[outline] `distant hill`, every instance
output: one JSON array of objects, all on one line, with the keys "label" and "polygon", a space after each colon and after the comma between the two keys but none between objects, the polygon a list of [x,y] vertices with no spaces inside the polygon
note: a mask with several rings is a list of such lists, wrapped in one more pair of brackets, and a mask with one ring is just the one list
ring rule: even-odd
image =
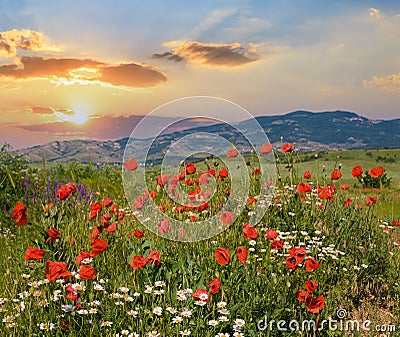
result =
[{"label": "distant hill", "polygon": [[[261,116],[256,118],[269,137],[272,144],[279,146],[282,136],[284,142],[296,142],[297,148],[301,151],[317,151],[328,150],[400,147],[400,119],[386,120],[372,120],[352,112],[339,111],[321,112],[296,111],[284,115],[274,116]],[[21,150],[29,157],[31,162],[41,162],[43,154],[48,162],[66,162],[71,161],[101,163],[122,163],[123,153],[129,138],[122,138],[118,140],[80,140],[58,141]],[[234,140],[236,144],[246,148],[246,142],[235,129],[225,124],[215,124],[213,125],[197,127],[160,136],[155,143],[150,154],[150,159],[158,160],[165,146],[188,134],[199,132],[208,132],[220,135],[229,140]],[[239,124],[244,125],[246,121]]]}]

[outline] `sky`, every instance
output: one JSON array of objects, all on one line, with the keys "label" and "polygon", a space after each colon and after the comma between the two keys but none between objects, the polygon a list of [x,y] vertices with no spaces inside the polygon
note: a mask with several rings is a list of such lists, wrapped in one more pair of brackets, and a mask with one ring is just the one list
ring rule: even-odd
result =
[{"label": "sky", "polygon": [[400,1],[339,0],[323,1],[312,0],[240,1],[231,0],[209,1],[79,1],[3,0],[0,4],[0,143],[10,143],[15,149],[63,139],[115,139],[128,136],[139,118],[167,102],[189,96],[214,96],[237,103],[254,115],[279,115],[297,110],[320,111],[347,110],[374,119],[400,119]]}]

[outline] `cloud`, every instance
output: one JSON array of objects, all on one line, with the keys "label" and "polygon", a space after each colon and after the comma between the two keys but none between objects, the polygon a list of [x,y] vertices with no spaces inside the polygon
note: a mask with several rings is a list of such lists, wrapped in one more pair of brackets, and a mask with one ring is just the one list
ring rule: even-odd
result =
[{"label": "cloud", "polygon": [[32,112],[34,114],[42,114],[49,115],[53,114],[53,109],[48,107],[36,106],[32,106],[34,107],[28,107],[28,110]]},{"label": "cloud", "polygon": [[83,68],[95,68],[102,64],[101,62],[90,60],[85,60],[68,58],[61,59],[37,57],[21,57],[21,67],[15,65],[6,65],[0,66],[0,76],[5,77],[11,77],[15,79],[39,78],[62,77],[69,77],[72,70]]},{"label": "cloud", "polygon": [[100,69],[101,78],[99,80],[110,83],[116,86],[122,86],[143,87],[152,86],[166,81],[167,79],[165,75],[159,71],[154,68],[133,63],[127,64],[121,64],[117,66],[111,66]]},{"label": "cloud", "polygon": [[45,35],[37,31],[26,29],[19,30],[15,29],[7,31],[0,32],[0,56],[4,56],[8,58],[13,58],[16,65],[20,65],[20,59],[18,55],[18,49],[29,50],[34,52],[57,53],[62,51],[61,48],[51,44]]},{"label": "cloud", "polygon": [[165,59],[176,62],[184,61],[185,59],[183,56],[177,55],[171,52],[164,52],[166,53],[158,54],[153,54],[153,58],[161,59]]},{"label": "cloud", "polygon": [[72,109],[68,108],[56,108],[52,107],[36,106],[27,106],[27,111],[33,113],[33,114],[50,115],[62,114],[65,115],[74,115],[75,113]]},{"label": "cloud", "polygon": [[367,80],[363,81],[364,86],[373,87],[377,87],[390,92],[400,92],[400,72],[399,74],[395,74],[382,77],[374,77],[370,80]]},{"label": "cloud", "polygon": [[114,65],[109,65],[99,61],[90,59],[58,58],[28,57],[26,56],[21,58],[21,66],[14,64],[9,64],[0,66],[0,78],[27,79],[32,79],[39,78],[50,79],[52,83],[59,85],[82,84],[82,85],[93,84],[98,84],[102,85],[107,84],[114,86],[143,87],[153,86],[166,81],[166,76],[160,71],[154,68],[144,65],[133,63]]},{"label": "cloud", "polygon": [[370,8],[369,11],[369,15],[372,17],[380,18],[384,16],[383,15],[380,10],[379,10],[375,8]]},{"label": "cloud", "polygon": [[[246,45],[243,45],[239,43],[225,44],[207,44],[196,41],[184,42],[180,42],[176,41],[177,45],[172,51],[161,54],[154,54],[152,58],[161,58],[173,61],[184,61],[219,67],[235,67],[250,63],[258,60],[260,56],[257,52],[255,45],[250,44]],[[165,45],[171,46],[173,42],[167,42]]]}]

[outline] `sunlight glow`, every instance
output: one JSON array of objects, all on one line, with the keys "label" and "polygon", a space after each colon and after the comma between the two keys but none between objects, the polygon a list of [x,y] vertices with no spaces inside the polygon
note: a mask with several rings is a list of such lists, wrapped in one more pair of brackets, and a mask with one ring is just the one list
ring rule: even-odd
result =
[{"label": "sunlight glow", "polygon": [[80,112],[75,112],[75,114],[71,115],[66,115],[64,116],[64,120],[67,121],[80,125],[84,123],[88,120],[88,116]]}]

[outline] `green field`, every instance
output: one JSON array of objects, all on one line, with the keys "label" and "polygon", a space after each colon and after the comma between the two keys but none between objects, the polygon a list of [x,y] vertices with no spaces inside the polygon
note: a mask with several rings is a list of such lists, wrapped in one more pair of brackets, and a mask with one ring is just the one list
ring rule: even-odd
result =
[{"label": "green field", "polygon": [[[322,153],[315,160],[315,153],[279,154],[278,170],[280,179],[275,186],[270,204],[261,220],[253,226],[245,226],[253,213],[264,205],[249,201],[235,221],[217,236],[197,242],[178,242],[165,239],[157,234],[167,230],[163,224],[141,217],[145,212],[127,202],[122,185],[121,169],[106,165],[99,167],[75,163],[69,164],[31,166],[5,149],[1,152],[0,235],[0,324],[3,336],[158,336],[238,337],[245,336],[397,336],[395,328],[400,329],[399,288],[400,244],[400,205],[399,170],[400,150],[363,150]],[[218,213],[222,203],[227,201],[232,182],[230,176],[217,180],[216,191],[204,213],[193,207],[184,208],[179,212],[157,180],[158,167],[147,174],[148,188],[156,205],[172,218],[181,219],[186,226],[196,226],[196,221]],[[274,323],[272,329],[260,330],[260,321],[282,321],[331,320],[344,308],[347,318],[358,322],[371,321],[371,327],[385,327],[386,334],[363,330],[281,331]],[[383,188],[367,188],[351,176],[351,169],[359,164],[366,170],[383,165],[388,177],[392,178],[390,186]],[[217,176],[224,166],[222,161],[195,162],[196,172],[185,174],[181,183],[186,193],[205,189],[195,181],[211,165]],[[252,196],[259,199],[260,176],[253,174],[258,162],[247,157]],[[27,215],[27,223],[17,216],[10,218],[19,200],[27,208],[18,215]],[[26,260],[28,247],[39,248],[44,256]],[[330,174],[341,163],[342,179],[331,181]],[[67,182],[73,182],[77,190],[66,188],[65,197],[58,193]],[[310,185],[306,192],[296,192],[302,182]],[[302,175],[309,169],[312,177],[306,181]],[[350,185],[348,190],[339,189],[343,183]],[[327,185],[332,183],[335,187],[334,193]]]},{"label": "green field", "polygon": [[[329,174],[336,165],[342,164],[343,170],[343,175],[342,179],[346,182],[351,183],[353,180],[351,176],[351,168],[355,166],[360,165],[366,169],[378,166],[384,166],[385,170],[392,179],[398,182],[400,179],[400,149],[367,149],[365,150],[356,150],[336,151],[326,152],[304,153],[300,153],[298,157],[300,163],[298,166],[299,171],[303,171],[307,169],[322,172],[323,167],[325,164],[326,170]],[[314,160],[317,153],[318,159]]]}]

